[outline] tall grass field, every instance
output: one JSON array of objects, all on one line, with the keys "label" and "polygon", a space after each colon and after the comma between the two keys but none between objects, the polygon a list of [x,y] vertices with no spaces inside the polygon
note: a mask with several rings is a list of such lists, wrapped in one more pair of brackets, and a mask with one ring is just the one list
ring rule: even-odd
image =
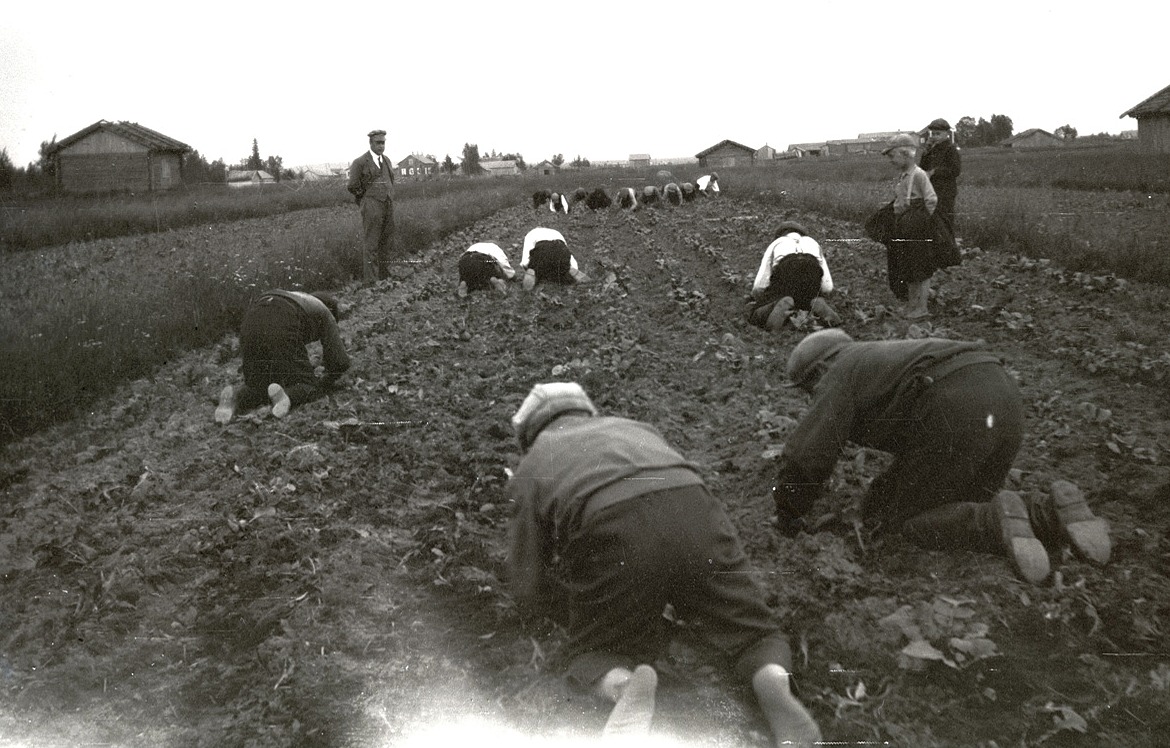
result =
[{"label": "tall grass field", "polygon": [[[359,275],[360,217],[343,185],[284,183],[255,189],[187,191],[158,196],[74,197],[0,204],[0,444],[76,414],[124,382],[146,376],[179,351],[211,344],[236,327],[250,299],[266,288],[340,289]],[[958,203],[958,233],[965,245],[1044,257],[1071,268],[1170,285],[1165,229],[1170,223],[1170,156],[1148,156],[1119,147],[1009,154],[989,149],[965,153]],[[398,245],[412,253],[503,208],[530,201],[533,190],[629,186],[658,182],[657,167],[643,172],[625,169],[566,171],[554,176],[438,180],[400,185],[395,194]],[[773,166],[719,170],[726,198],[774,201],[860,223],[891,195],[895,173],[883,157],[871,155],[787,160]],[[693,179],[705,171],[693,163],[673,168],[679,180]]]}]

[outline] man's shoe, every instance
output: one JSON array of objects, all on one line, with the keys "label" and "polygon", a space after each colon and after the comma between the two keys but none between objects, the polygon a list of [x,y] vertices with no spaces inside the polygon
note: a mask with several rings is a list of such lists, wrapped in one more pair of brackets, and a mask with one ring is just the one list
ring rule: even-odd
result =
[{"label": "man's shoe", "polygon": [[287,394],[281,385],[277,383],[273,383],[269,385],[267,392],[272,404],[272,415],[276,418],[282,418],[287,415],[291,407],[291,401]]},{"label": "man's shoe", "polygon": [[788,318],[794,305],[794,301],[792,297],[786,296],[776,302],[766,321],[766,329],[773,332],[780,331],[784,323]]},{"label": "man's shoe", "polygon": [[534,289],[536,283],[536,279],[534,271],[528,270],[523,277],[522,286],[525,291],[530,291]]},{"label": "man's shoe", "polygon": [[603,730],[603,742],[620,738],[626,739],[647,736],[653,720],[655,708],[657,680],[657,673],[650,665],[641,664],[634,670],[621,695],[611,713]]},{"label": "man's shoe", "polygon": [[1063,538],[1077,555],[1083,559],[1103,565],[1109,561],[1111,553],[1111,542],[1107,520],[1094,516],[1085,500],[1082,491],[1074,484],[1065,480],[1055,480],[1050,487],[1051,502],[1055,512],[1056,521]]},{"label": "man's shoe", "polygon": [[501,295],[507,295],[507,289],[505,281],[502,278],[494,277],[488,280],[492,287]]},{"label": "man's shoe", "polygon": [[835,327],[841,325],[841,317],[824,299],[818,296],[813,299],[810,305],[810,311],[820,319],[825,324],[830,327]]},{"label": "man's shoe", "polygon": [[234,416],[236,407],[236,394],[234,389],[230,384],[221,391],[218,404],[215,413],[215,422],[221,425],[225,425],[231,421]]},{"label": "man's shoe", "polygon": [[1033,534],[1030,517],[1023,499],[1013,491],[1003,490],[991,501],[999,527],[1002,546],[1018,575],[1025,580],[1034,584],[1042,583],[1048,576],[1050,571],[1048,553],[1044,546]]},{"label": "man's shoe", "polygon": [[458,285],[457,290],[457,296],[460,298],[466,298],[468,294],[468,289],[466,281],[461,280]]}]

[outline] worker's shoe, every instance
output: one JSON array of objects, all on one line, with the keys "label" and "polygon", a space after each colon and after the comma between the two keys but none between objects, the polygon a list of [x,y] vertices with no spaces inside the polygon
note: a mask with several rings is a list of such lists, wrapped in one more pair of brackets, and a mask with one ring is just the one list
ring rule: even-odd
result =
[{"label": "worker's shoe", "polygon": [[457,296],[460,298],[466,298],[468,294],[468,289],[466,281],[461,280],[458,285],[457,290]]},{"label": "worker's shoe", "polygon": [[1094,515],[1088,505],[1081,490],[1074,484],[1065,480],[1056,480],[1051,484],[1048,496],[1034,503],[1032,508],[1033,526],[1035,534],[1051,546],[1068,547],[1081,559],[1100,564],[1108,563],[1111,555],[1111,541],[1107,521]]},{"label": "worker's shoe", "polygon": [[525,274],[522,281],[522,286],[525,291],[530,291],[534,289],[536,282],[535,272],[529,269]]},{"label": "worker's shoe", "polygon": [[232,386],[228,385],[221,391],[218,404],[215,413],[215,422],[221,425],[225,425],[231,421],[234,416],[236,408],[236,392]]},{"label": "worker's shoe", "polygon": [[657,673],[650,665],[638,665],[631,675],[613,709],[603,729],[603,742],[616,739],[624,739],[648,736],[654,714],[656,697]]},{"label": "worker's shoe", "polygon": [[822,736],[819,728],[809,711],[794,695],[790,681],[790,674],[779,664],[768,664],[761,667],[752,677],[752,686],[760,706],[771,728],[776,745],[810,747],[821,745]]},{"label": "worker's shoe", "polygon": [[766,329],[773,332],[779,332],[783,325],[788,318],[794,305],[794,299],[789,296],[785,296],[777,301],[769,315],[766,321]]},{"label": "worker's shoe", "polygon": [[839,314],[823,298],[818,296],[811,301],[810,307],[810,311],[822,321],[826,325],[830,327],[836,327],[840,325],[842,320]]},{"label": "worker's shoe", "polygon": [[1050,570],[1048,553],[1041,541],[1033,534],[1032,523],[1028,510],[1022,498],[1014,491],[1002,490],[991,502],[991,507],[998,525],[1002,547],[1017,574],[1026,581],[1035,584],[1042,582],[1048,577]]},{"label": "worker's shoe", "polygon": [[490,285],[501,295],[507,295],[507,288],[504,279],[496,277],[494,277],[489,280]]},{"label": "worker's shoe", "polygon": [[283,418],[288,414],[291,408],[291,401],[287,394],[281,385],[277,383],[273,383],[269,385],[267,392],[272,404],[272,415],[276,418]]}]

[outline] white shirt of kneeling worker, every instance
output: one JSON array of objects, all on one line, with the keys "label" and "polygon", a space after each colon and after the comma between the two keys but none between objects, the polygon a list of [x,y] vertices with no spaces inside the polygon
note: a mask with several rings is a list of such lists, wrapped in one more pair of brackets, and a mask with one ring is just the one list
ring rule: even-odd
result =
[{"label": "white shirt of kneeling worker", "polygon": [[820,291],[823,295],[833,291],[833,283],[827,262],[817,241],[794,230],[778,238],[771,243],[762,258],[753,286],[753,293],[765,290],[770,286],[773,268],[785,256],[801,253],[811,255],[817,259],[822,271]]},{"label": "white shirt of kneeling worker", "polygon": [[516,272],[511,265],[505,253],[497,244],[488,242],[480,242],[470,246],[465,252],[471,252],[483,254],[489,256],[497,262],[504,274],[506,280],[512,280],[515,276]]},{"label": "white shirt of kneeling worker", "polygon": [[[567,244],[562,234],[557,230],[541,227],[537,227],[528,232],[524,239],[520,267],[526,269],[530,265],[530,253],[539,241],[558,241]],[[576,258],[570,254],[570,271],[575,271],[579,270]]]}]

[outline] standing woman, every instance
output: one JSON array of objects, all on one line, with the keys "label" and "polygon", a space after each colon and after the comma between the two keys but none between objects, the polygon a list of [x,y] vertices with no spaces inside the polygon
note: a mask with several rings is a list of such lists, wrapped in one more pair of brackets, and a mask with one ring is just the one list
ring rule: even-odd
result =
[{"label": "standing woman", "polygon": [[928,128],[927,146],[918,165],[928,174],[938,198],[936,214],[946,225],[953,237],[954,234],[955,203],[957,195],[957,180],[961,172],[961,159],[959,148],[951,141],[952,129],[945,119],[940,118],[931,122]]},{"label": "standing woman", "polygon": [[887,243],[889,285],[896,297],[906,303],[904,317],[913,321],[929,316],[928,301],[931,277],[938,267],[933,242],[933,215],[938,203],[938,197],[926,172],[916,164],[917,138],[907,134],[899,134],[891,139],[883,153],[899,171],[899,178],[894,189],[893,211],[895,219],[894,237]]}]

